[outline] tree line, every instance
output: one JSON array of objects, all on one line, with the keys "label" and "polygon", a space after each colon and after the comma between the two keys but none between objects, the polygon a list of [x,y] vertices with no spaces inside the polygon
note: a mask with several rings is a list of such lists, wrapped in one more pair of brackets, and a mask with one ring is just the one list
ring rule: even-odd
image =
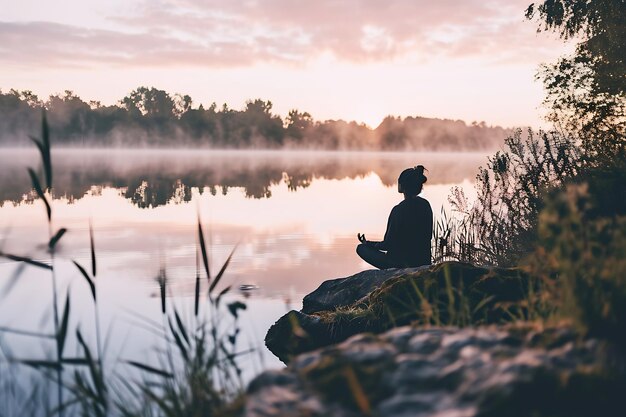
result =
[{"label": "tree line", "polygon": [[468,124],[462,121],[419,117],[386,117],[375,130],[364,124],[339,120],[316,121],[307,111],[291,110],[285,118],[272,112],[272,102],[259,99],[248,100],[242,110],[231,109],[226,103],[219,107],[214,102],[207,108],[200,104],[197,108],[189,95],[174,94],[152,87],[139,87],[113,105],[107,106],[98,101],[85,101],[69,90],[42,100],[31,91],[10,89],[7,93],[0,91],[0,146],[26,146],[29,142],[28,136],[37,133],[36,128],[40,123],[42,109],[45,109],[56,145],[112,147],[192,146],[218,148],[232,148],[362,150],[398,151],[403,150],[481,150],[498,148],[512,131],[499,127],[487,126],[484,122]]}]

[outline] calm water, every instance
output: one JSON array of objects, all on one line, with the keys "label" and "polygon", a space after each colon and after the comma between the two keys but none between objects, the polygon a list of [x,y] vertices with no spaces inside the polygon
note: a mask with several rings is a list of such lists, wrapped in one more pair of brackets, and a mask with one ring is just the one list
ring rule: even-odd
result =
[{"label": "calm water", "polygon": [[[267,328],[289,309],[300,308],[302,297],[327,279],[348,276],[369,267],[354,254],[359,231],[372,240],[382,238],[390,209],[402,199],[394,184],[402,169],[418,164],[426,165],[428,180],[422,196],[429,200],[436,215],[446,204],[450,188],[461,184],[471,197],[474,177],[486,154],[459,153],[357,153],[206,151],[139,151],[57,150],[53,155],[55,189],[53,206],[54,228],[65,227],[69,230],[61,242],[57,267],[63,293],[71,293],[74,324],[90,334],[92,310],[88,288],[70,260],[89,264],[88,221],[93,220],[98,262],[98,283],[105,329],[111,327],[109,362],[145,356],[154,345],[154,338],[138,315],[159,320],[158,288],[155,279],[161,266],[165,267],[171,284],[170,300],[191,315],[196,265],[197,214],[201,216],[210,245],[212,271],[217,271],[235,245],[237,249],[223,281],[223,286],[250,284],[259,287],[247,297],[248,311],[243,315],[241,348],[256,348],[258,353],[243,361],[248,377],[263,368],[281,365],[262,345]],[[1,149],[0,160],[0,250],[47,260],[44,248],[48,234],[44,205],[31,193],[26,166],[38,167],[37,155],[31,151]],[[51,329],[50,302],[51,284],[49,274],[27,266],[8,294],[3,289],[17,270],[17,264],[0,259],[0,326],[28,329]],[[41,354],[47,348],[27,337],[0,335],[1,347],[25,355]],[[228,299],[244,299],[244,294],[234,291]]]}]

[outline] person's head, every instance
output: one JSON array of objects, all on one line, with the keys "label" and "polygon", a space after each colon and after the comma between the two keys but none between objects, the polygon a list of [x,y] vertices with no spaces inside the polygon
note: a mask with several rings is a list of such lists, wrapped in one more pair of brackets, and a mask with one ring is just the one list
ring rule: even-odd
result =
[{"label": "person's head", "polygon": [[400,175],[398,179],[398,192],[411,196],[416,196],[421,192],[423,185],[427,180],[427,179],[424,175],[425,166],[419,165],[418,166],[404,170]]}]

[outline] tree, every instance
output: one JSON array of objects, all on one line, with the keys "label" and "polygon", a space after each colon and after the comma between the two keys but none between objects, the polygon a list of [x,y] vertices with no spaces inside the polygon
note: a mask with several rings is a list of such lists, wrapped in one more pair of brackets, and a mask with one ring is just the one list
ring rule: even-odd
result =
[{"label": "tree", "polygon": [[192,109],[193,99],[188,95],[175,94],[174,98],[175,106],[174,111],[176,115],[180,118],[184,114]]},{"label": "tree", "polygon": [[175,104],[174,100],[166,91],[157,89],[153,87],[148,89],[147,87],[139,87],[121,100],[121,104],[133,115],[141,114],[147,116],[159,116],[165,118],[171,118],[175,113]]},{"label": "tree", "polygon": [[286,119],[286,136],[297,142],[301,142],[305,135],[307,131],[313,124],[313,120],[311,115],[307,112],[300,112],[295,109],[290,110]]},{"label": "tree", "polygon": [[526,11],[526,18],[539,20],[539,31],[555,31],[563,40],[578,39],[575,54],[559,59],[556,63],[544,65],[538,75],[543,81],[547,93],[545,104],[551,109],[548,119],[567,130],[581,136],[586,149],[591,155],[608,156],[624,153],[626,127],[626,0],[545,0],[540,3],[530,5]]}]

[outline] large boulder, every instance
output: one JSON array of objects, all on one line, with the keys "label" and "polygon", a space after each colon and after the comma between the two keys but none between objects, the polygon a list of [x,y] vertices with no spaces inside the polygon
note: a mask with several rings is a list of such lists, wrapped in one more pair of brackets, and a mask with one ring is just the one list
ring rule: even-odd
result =
[{"label": "large boulder", "polygon": [[340,278],[324,281],[316,290],[304,297],[302,312],[308,314],[324,311],[333,310],[340,307],[348,306],[370,294],[375,289],[379,287],[386,281],[391,278],[429,268],[429,266],[415,268],[401,269],[373,270],[366,270],[346,278]]},{"label": "large boulder", "polygon": [[249,384],[243,413],[246,417],[297,416],[347,417],[369,415],[383,417],[430,416],[494,417],[557,416],[561,417],[604,416],[621,416],[626,408],[626,380],[623,375],[606,371],[607,348],[597,340],[586,340],[567,327],[540,328],[531,325],[519,326],[509,324],[504,326],[482,326],[478,328],[467,328],[406,326],[393,329],[380,335],[368,334],[356,335],[342,343],[296,356],[284,370],[264,372]]},{"label": "large boulder", "polygon": [[529,307],[528,296],[534,285],[528,275],[516,268],[479,267],[457,262],[446,262],[432,266],[416,268],[365,271],[350,277],[326,281],[304,299],[302,312],[291,311],[279,319],[268,331],[265,341],[268,348],[286,364],[293,355],[340,342],[355,334],[366,332],[380,333],[391,328],[412,323],[423,325],[458,325],[503,323],[517,317],[524,317]]}]

